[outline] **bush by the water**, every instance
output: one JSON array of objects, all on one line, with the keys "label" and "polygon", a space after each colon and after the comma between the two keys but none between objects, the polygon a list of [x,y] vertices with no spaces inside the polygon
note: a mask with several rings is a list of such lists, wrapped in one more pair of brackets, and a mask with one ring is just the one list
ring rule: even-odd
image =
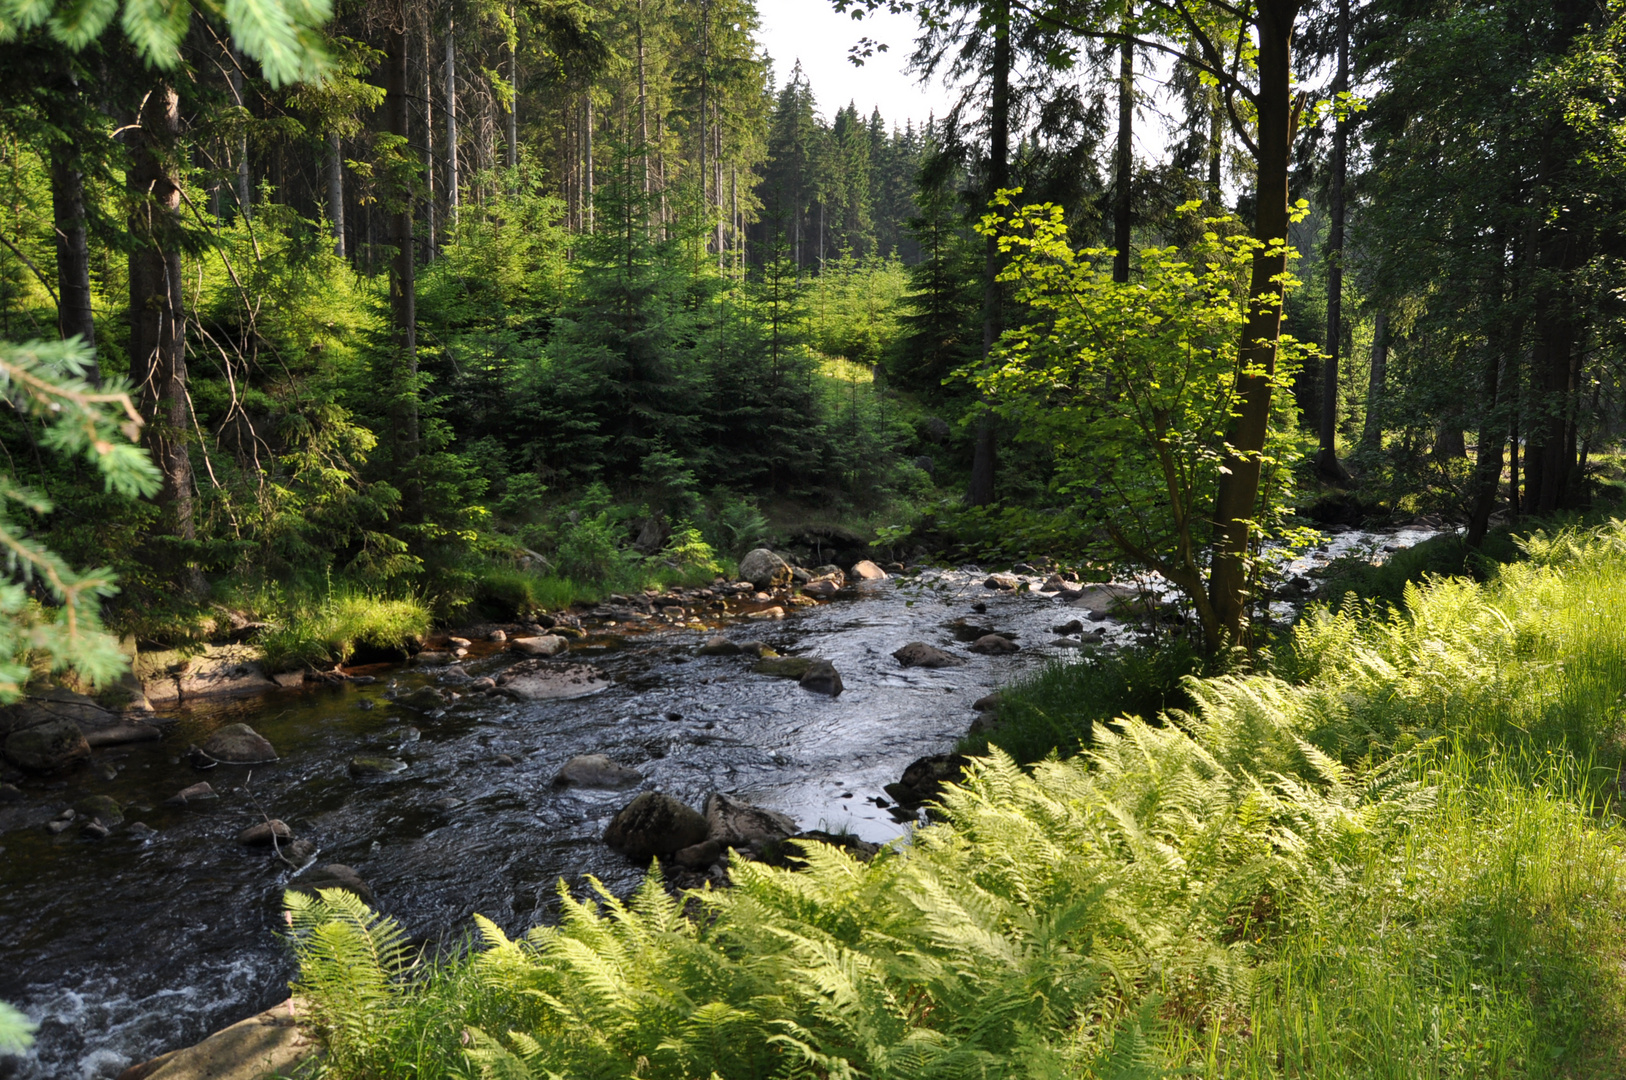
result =
[{"label": "bush by the water", "polygon": [[1626,523],[1527,542],[1529,557],[1488,583],[1436,580],[1407,589],[1403,611],[1356,605],[1307,617],[1275,672],[1188,680],[1191,708],[1165,712],[1161,726],[1130,717],[1096,726],[1090,750],[1025,769],[994,749],[941,797],[943,819],[867,864],[814,844],[801,871],[736,862],[733,889],[669,897],[654,873],[634,898],[563,895],[563,920],[513,940],[482,920],[480,948],[435,962],[411,953],[394,924],[339,893],[289,898],[302,976],[337,1077],[981,1077],[1198,1075],[1221,1077],[1566,1077],[1616,1075],[1626,1029],[1626,880],[1615,813],[1626,657]]}]

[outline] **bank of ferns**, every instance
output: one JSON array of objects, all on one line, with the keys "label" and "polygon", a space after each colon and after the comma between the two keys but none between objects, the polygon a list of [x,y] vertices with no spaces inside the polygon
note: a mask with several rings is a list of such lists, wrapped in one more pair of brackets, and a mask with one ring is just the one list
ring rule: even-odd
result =
[{"label": "bank of ferns", "polygon": [[1195,685],[1193,713],[1114,723],[1086,757],[1022,769],[995,752],[942,797],[943,821],[866,864],[814,844],[800,872],[737,862],[732,889],[670,899],[654,874],[632,898],[565,896],[561,922],[512,941],[486,920],[472,956],[414,975],[399,969],[387,921],[370,921],[344,896],[294,902],[301,975],[342,1075],[477,1075],[483,1077],[1150,1077],[1175,1068],[1215,1075],[1576,1075],[1620,1032],[1619,924],[1626,911],[1612,830],[1597,822],[1599,765],[1626,689],[1626,628],[1601,612],[1626,610],[1626,528],[1533,543],[1533,559],[1488,586],[1442,581],[1414,589],[1401,613],[1350,608],[1307,618],[1278,675],[1214,678]]}]

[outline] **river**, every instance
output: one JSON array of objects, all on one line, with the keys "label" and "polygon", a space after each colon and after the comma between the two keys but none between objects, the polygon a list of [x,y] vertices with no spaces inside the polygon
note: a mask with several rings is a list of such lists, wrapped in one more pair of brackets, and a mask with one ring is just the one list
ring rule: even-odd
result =
[{"label": "river", "polygon": [[[291,868],[235,839],[240,830],[270,815],[320,847],[315,863],[347,863],[373,887],[380,907],[421,941],[456,941],[478,911],[513,933],[551,917],[559,884],[593,874],[619,893],[634,888],[644,870],[599,842],[607,822],[633,793],[553,788],[553,774],[575,754],[602,753],[645,774],[641,789],[659,789],[697,806],[715,789],[790,815],[801,824],[885,842],[906,828],[878,800],[912,759],[951,748],[974,716],[970,703],[1036,664],[1079,656],[1049,631],[1077,614],[1039,593],[999,594],[982,586],[985,573],[966,568],[850,587],[829,602],[776,619],[737,619],[722,629],[732,640],[833,660],[846,687],[835,699],[751,671],[753,657],[697,657],[697,646],[716,629],[673,628],[621,636],[598,632],[575,644],[569,659],[597,664],[613,682],[602,694],[570,701],[526,702],[470,697],[434,719],[396,707],[387,690],[436,679],[432,670],[384,671],[377,683],[295,691],[168,715],[163,741],[101,749],[86,769],[26,788],[27,801],[0,811],[0,994],[41,1023],[36,1048],[25,1058],[0,1058],[0,1078],[112,1078],[128,1065],[190,1042],[286,997],[294,968],[279,937],[279,901]],[[196,771],[185,753],[223,723],[250,723],[278,749],[275,764]],[[100,842],[42,827],[57,812],[91,795],[109,795],[125,807],[126,823]],[[1420,529],[1387,535],[1346,532],[1295,565],[1300,570],[1348,550],[1410,545],[1433,534]],[[917,640],[958,651],[966,665],[933,670],[901,668],[891,651]],[[962,619],[1015,636],[1020,652],[988,657],[965,652]],[[396,756],[410,766],[394,776],[358,781],[346,769],[355,755]],[[517,657],[477,647],[464,665],[471,675],[495,674]],[[163,800],[201,779],[210,781],[220,798],[175,808]],[[1108,621],[1105,644],[1127,641],[1133,629]]]}]

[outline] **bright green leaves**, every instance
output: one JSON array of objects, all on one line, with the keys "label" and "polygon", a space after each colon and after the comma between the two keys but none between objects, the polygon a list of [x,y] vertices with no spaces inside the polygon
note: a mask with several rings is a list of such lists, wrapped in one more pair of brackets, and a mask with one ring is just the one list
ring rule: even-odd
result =
[{"label": "bright green leaves", "polygon": [[[1079,500],[1085,518],[1104,532],[1122,557],[1163,574],[1185,592],[1202,615],[1209,508],[1213,504],[1238,402],[1239,348],[1250,305],[1275,300],[1247,295],[1256,255],[1281,256],[1285,248],[1251,239],[1229,218],[1210,219],[1202,238],[1186,249],[1148,247],[1139,253],[1138,274],[1125,284],[1112,281],[1110,249],[1073,250],[1060,208],[1048,205],[1013,208],[1013,192],[1001,193],[983,224],[1009,259],[1002,279],[1014,284],[1017,300],[1031,313],[1027,325],[1008,331],[991,361],[974,376],[984,395],[1028,437],[1051,447],[1058,464],[1059,488]],[[1307,348],[1284,337],[1272,378],[1278,390],[1285,388]],[[1285,470],[1271,469],[1276,478],[1258,515],[1267,522],[1286,494]],[[1289,416],[1277,416],[1275,440],[1265,450],[1268,465],[1280,465]],[[1275,284],[1284,292],[1295,283],[1285,274]]]},{"label": "bright green leaves", "polygon": [[[202,13],[224,19],[236,44],[249,56],[257,60],[267,81],[274,87],[320,77],[326,60],[320,28],[333,14],[330,0],[201,0]],[[67,0],[57,5],[48,0],[0,0],[0,42],[13,40],[20,34],[44,25],[51,36],[74,51],[84,47],[106,30],[119,10],[118,0]],[[125,0],[119,22],[124,35],[147,62],[166,71],[179,63],[179,47],[194,14],[191,0]]]}]

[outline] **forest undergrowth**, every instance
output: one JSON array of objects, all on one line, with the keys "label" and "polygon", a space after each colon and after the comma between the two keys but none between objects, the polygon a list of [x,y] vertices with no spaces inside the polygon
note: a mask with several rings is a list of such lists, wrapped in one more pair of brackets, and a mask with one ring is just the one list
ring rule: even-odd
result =
[{"label": "forest undergrowth", "polygon": [[1626,894],[1617,811],[1626,666],[1626,522],[1526,538],[1524,558],[1485,582],[1436,578],[1408,587],[1400,607],[1359,600],[1310,612],[1272,662],[1253,673],[1187,679],[1190,708],[1098,724],[1088,750],[1023,767],[995,746],[941,797],[941,819],[867,863],[814,844],[799,871],[737,862],[733,888],[669,896],[657,869],[633,898],[562,892],[563,918],[513,940],[483,919],[470,949],[437,958],[410,949],[396,924],[341,893],[289,898],[299,991],[312,1000],[333,1077],[891,1077],[1028,1076],[1603,1077],[1626,1069],[1626,971],[1621,943]]}]

